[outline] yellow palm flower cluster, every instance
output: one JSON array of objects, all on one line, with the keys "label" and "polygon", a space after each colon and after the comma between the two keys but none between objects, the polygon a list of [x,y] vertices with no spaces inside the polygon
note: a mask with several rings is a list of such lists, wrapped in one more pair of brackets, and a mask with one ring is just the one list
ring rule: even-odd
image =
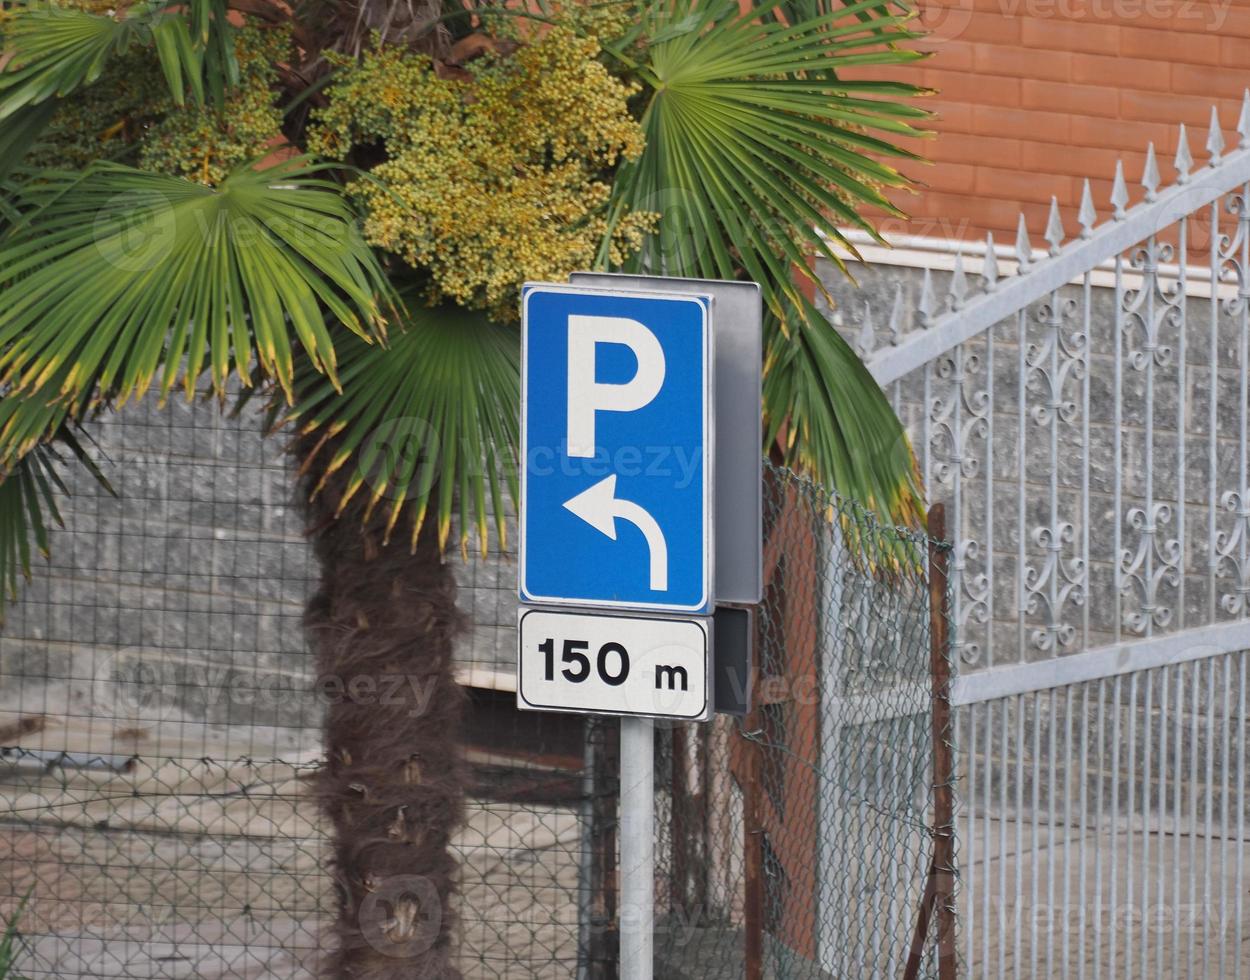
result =
[{"label": "yellow palm flower cluster", "polygon": [[63,100],[29,160],[34,166],[81,168],[100,158],[135,164],[146,170],[183,176],[208,184],[220,183],[234,168],[261,156],[281,135],[282,112],[277,103],[275,64],[290,59],[290,32],[279,28],[245,26],[235,34],[235,49],[240,71],[240,82],[228,92],[224,108],[195,105],[189,95],[184,106],[174,104],[158,62],[147,50],[131,50],[110,61],[99,83],[78,90],[72,99]]},{"label": "yellow palm flower cluster", "polygon": [[[430,59],[390,47],[371,54],[337,84],[309,139],[312,152],[342,159],[353,146],[381,144],[386,157],[367,178],[355,180],[349,189],[364,209],[366,239],[429,275],[431,302],[451,300],[463,306],[485,310],[499,320],[515,319],[518,287],[526,280],[563,278],[570,271],[592,265],[608,230],[606,213],[612,169],[623,159],[637,158],[643,147],[643,132],[627,108],[634,89],[613,77],[598,60],[599,43],[559,27],[505,57],[488,56],[471,63],[467,77],[440,77]],[[630,214],[615,224],[609,243],[612,261],[619,262],[636,250],[656,219],[650,214]]]},{"label": "yellow palm flower cluster", "polygon": [[98,83],[77,90],[72,98],[61,100],[50,124],[28,157],[30,164],[37,167],[82,168],[101,158],[133,162],[133,147],[173,105],[158,63],[146,51],[132,50],[111,59]]},{"label": "yellow palm flower cluster", "polygon": [[235,167],[257,160],[283,140],[281,129],[283,114],[277,103],[275,85],[278,76],[274,65],[290,60],[292,38],[285,29],[245,27],[236,33],[235,47],[240,79],[227,95],[223,108],[190,105],[172,109],[146,135],[138,164],[144,169],[183,176],[212,186],[222,181]]}]

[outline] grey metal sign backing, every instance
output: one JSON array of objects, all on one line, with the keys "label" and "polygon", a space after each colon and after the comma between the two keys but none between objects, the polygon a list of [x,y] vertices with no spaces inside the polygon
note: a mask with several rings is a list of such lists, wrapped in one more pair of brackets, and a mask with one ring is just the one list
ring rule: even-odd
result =
[{"label": "grey metal sign backing", "polygon": [[578,272],[569,277],[575,285],[712,296],[714,423],[716,449],[713,480],[715,503],[715,600],[719,603],[755,604],[762,600],[762,303],[759,286],[755,283],[602,273]]}]

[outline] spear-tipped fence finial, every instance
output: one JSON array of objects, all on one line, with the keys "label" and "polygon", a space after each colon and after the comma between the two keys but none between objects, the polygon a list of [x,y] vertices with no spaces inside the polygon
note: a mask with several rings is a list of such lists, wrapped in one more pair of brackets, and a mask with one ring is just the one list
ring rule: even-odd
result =
[{"label": "spear-tipped fence finial", "polygon": [[1029,238],[1026,221],[1022,212],[1019,216],[1015,247],[1015,252],[1018,264],[1018,272],[1024,272],[1032,263],[1032,248]]},{"label": "spear-tipped fence finial", "polygon": [[876,343],[876,336],[871,314],[870,304],[865,300],[863,314],[859,331],[856,342],[856,350],[861,358],[866,356],[874,350]]},{"label": "spear-tipped fence finial", "polygon": [[1217,108],[1213,105],[1211,109],[1209,128],[1205,147],[1209,155],[1209,165],[1213,167],[1218,165],[1225,145],[1219,121]]},{"label": "spear-tipped fence finial", "polygon": [[1093,203],[1090,183],[1087,177],[1083,184],[1081,201],[1078,213],[1078,221],[1081,226],[1080,238],[1085,239],[1090,238],[1097,221],[1097,214]]},{"label": "spear-tipped fence finial", "polygon": [[993,235],[989,232],[986,239],[986,251],[981,273],[984,284],[984,288],[987,293],[995,290],[999,275],[998,263]]},{"label": "spear-tipped fence finial", "polygon": [[1181,123],[1179,129],[1177,152],[1174,161],[1174,166],[1177,172],[1177,182],[1182,185],[1188,182],[1193,165],[1193,160],[1189,146],[1187,133],[1185,125]]},{"label": "spear-tipped fence finial", "polygon": [[1141,182],[1145,192],[1145,201],[1150,202],[1156,201],[1161,180],[1153,141],[1149,142]]},{"label": "spear-tipped fence finial", "polygon": [[925,267],[920,298],[916,309],[918,324],[921,328],[927,328],[932,323],[934,314],[936,310],[936,298],[934,294],[930,269]]},{"label": "spear-tipped fence finial", "polygon": [[903,329],[904,303],[902,284],[897,282],[888,323],[888,328],[891,344],[896,345],[901,341]]},{"label": "spear-tipped fence finial", "polygon": [[1052,196],[1051,205],[1044,237],[1050,246],[1049,253],[1052,257],[1058,255],[1064,240],[1065,233],[1060,215],[1056,197]]},{"label": "spear-tipped fence finial", "polygon": [[1123,170],[1123,162],[1118,160],[1113,185],[1110,201],[1113,206],[1113,219],[1119,221],[1124,219],[1129,198]]},{"label": "spear-tipped fence finial", "polygon": [[967,295],[967,281],[961,249],[957,254],[948,293],[948,307],[952,310],[958,310],[963,306]]}]

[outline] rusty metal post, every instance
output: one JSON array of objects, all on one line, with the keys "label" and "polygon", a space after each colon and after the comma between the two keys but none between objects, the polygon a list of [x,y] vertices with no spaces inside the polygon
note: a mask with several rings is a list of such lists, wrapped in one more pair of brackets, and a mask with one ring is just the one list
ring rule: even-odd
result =
[{"label": "rusty metal post", "polygon": [[956,980],[957,968],[954,893],[956,869],[954,846],[954,790],[955,772],[953,748],[950,740],[953,730],[949,620],[949,548],[945,545],[946,531],[944,506],[939,503],[930,507],[928,519],[931,703],[934,812],[933,823],[934,850],[903,980],[913,980],[918,977],[931,925],[936,925],[939,980]]},{"label": "rusty metal post", "polygon": [[928,529],[930,568],[929,583],[930,605],[930,660],[932,683],[932,711],[934,790],[934,831],[935,919],[937,930],[939,977],[943,980],[955,980],[957,969],[954,884],[956,872],[954,810],[955,761],[952,742],[953,724],[951,701],[951,656],[949,626],[949,549],[946,545],[946,527],[944,506],[939,503],[930,508]]},{"label": "rusty metal post", "polygon": [[760,798],[760,785],[759,746],[751,744],[748,749],[751,761],[752,777],[745,781],[743,788],[744,808],[744,841],[745,845],[744,864],[744,955],[745,961],[744,980],[763,980],[764,937],[763,829],[759,820]]},{"label": "rusty metal post", "polygon": [[[764,850],[763,800],[761,783],[763,772],[762,747],[754,739],[742,738],[743,754],[740,781],[743,793],[744,831],[744,980],[763,980],[765,915]],[[759,705],[753,703],[745,720],[746,731],[758,731],[762,722]],[[751,665],[757,682],[752,684],[751,689],[758,692],[759,663]]]},{"label": "rusty metal post", "polygon": [[[755,618],[757,656],[750,658],[748,691],[752,692],[739,736],[739,749],[736,775],[743,794],[744,895],[744,980],[764,980],[764,963],[765,906],[763,794],[761,784],[763,772],[762,748],[758,742],[740,733],[761,731],[763,721],[758,697],[762,672],[764,613]],[[767,518],[771,499],[780,501],[780,512],[785,510],[785,487],[778,480],[774,472],[766,469],[764,478],[765,536],[765,591],[773,588],[780,551],[783,521],[777,512],[771,522]],[[783,457],[779,445],[770,447],[769,458],[773,466],[781,466]]]}]

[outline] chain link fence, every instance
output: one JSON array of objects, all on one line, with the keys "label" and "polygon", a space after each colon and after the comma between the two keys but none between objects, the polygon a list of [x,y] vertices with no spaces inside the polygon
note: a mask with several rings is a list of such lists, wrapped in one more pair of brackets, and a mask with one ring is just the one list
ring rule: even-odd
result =
[{"label": "chain link fence", "polygon": [[[755,616],[756,671],[752,712],[743,719],[717,718],[711,725],[673,727],[660,757],[661,784],[669,787],[662,824],[665,881],[657,898],[666,912],[657,941],[662,966],[656,976],[699,978],[903,978],[934,857],[933,689],[930,665],[929,541],[919,534],[880,526],[861,509],[784,470],[768,469],[765,499],[765,597]],[[916,976],[938,976],[935,942],[927,937]],[[950,733],[944,724],[937,734],[948,749]]]},{"label": "chain link fence", "polygon": [[[324,691],[317,688],[302,630],[303,608],[318,573],[294,494],[293,470],[277,442],[261,440],[256,417],[230,418],[211,403],[132,411],[94,425],[95,452],[119,495],[76,481],[51,553],[0,629],[0,925],[20,913],[16,971],[26,978],[314,978],[332,942],[338,897],[327,831],[312,791],[320,765]],[[782,470],[768,470],[766,501],[766,599],[753,613],[757,666],[751,715],[661,728],[657,744],[657,978],[903,977],[934,856],[934,747],[926,538],[877,525],[856,508]],[[470,779],[466,819],[454,842],[461,860],[457,965],[466,978],[612,978],[617,957],[617,731],[615,720],[516,712],[508,685],[514,603],[509,555],[460,561],[461,603],[475,623],[458,651],[470,689],[465,751]],[[917,975],[938,976],[931,939]]]}]

